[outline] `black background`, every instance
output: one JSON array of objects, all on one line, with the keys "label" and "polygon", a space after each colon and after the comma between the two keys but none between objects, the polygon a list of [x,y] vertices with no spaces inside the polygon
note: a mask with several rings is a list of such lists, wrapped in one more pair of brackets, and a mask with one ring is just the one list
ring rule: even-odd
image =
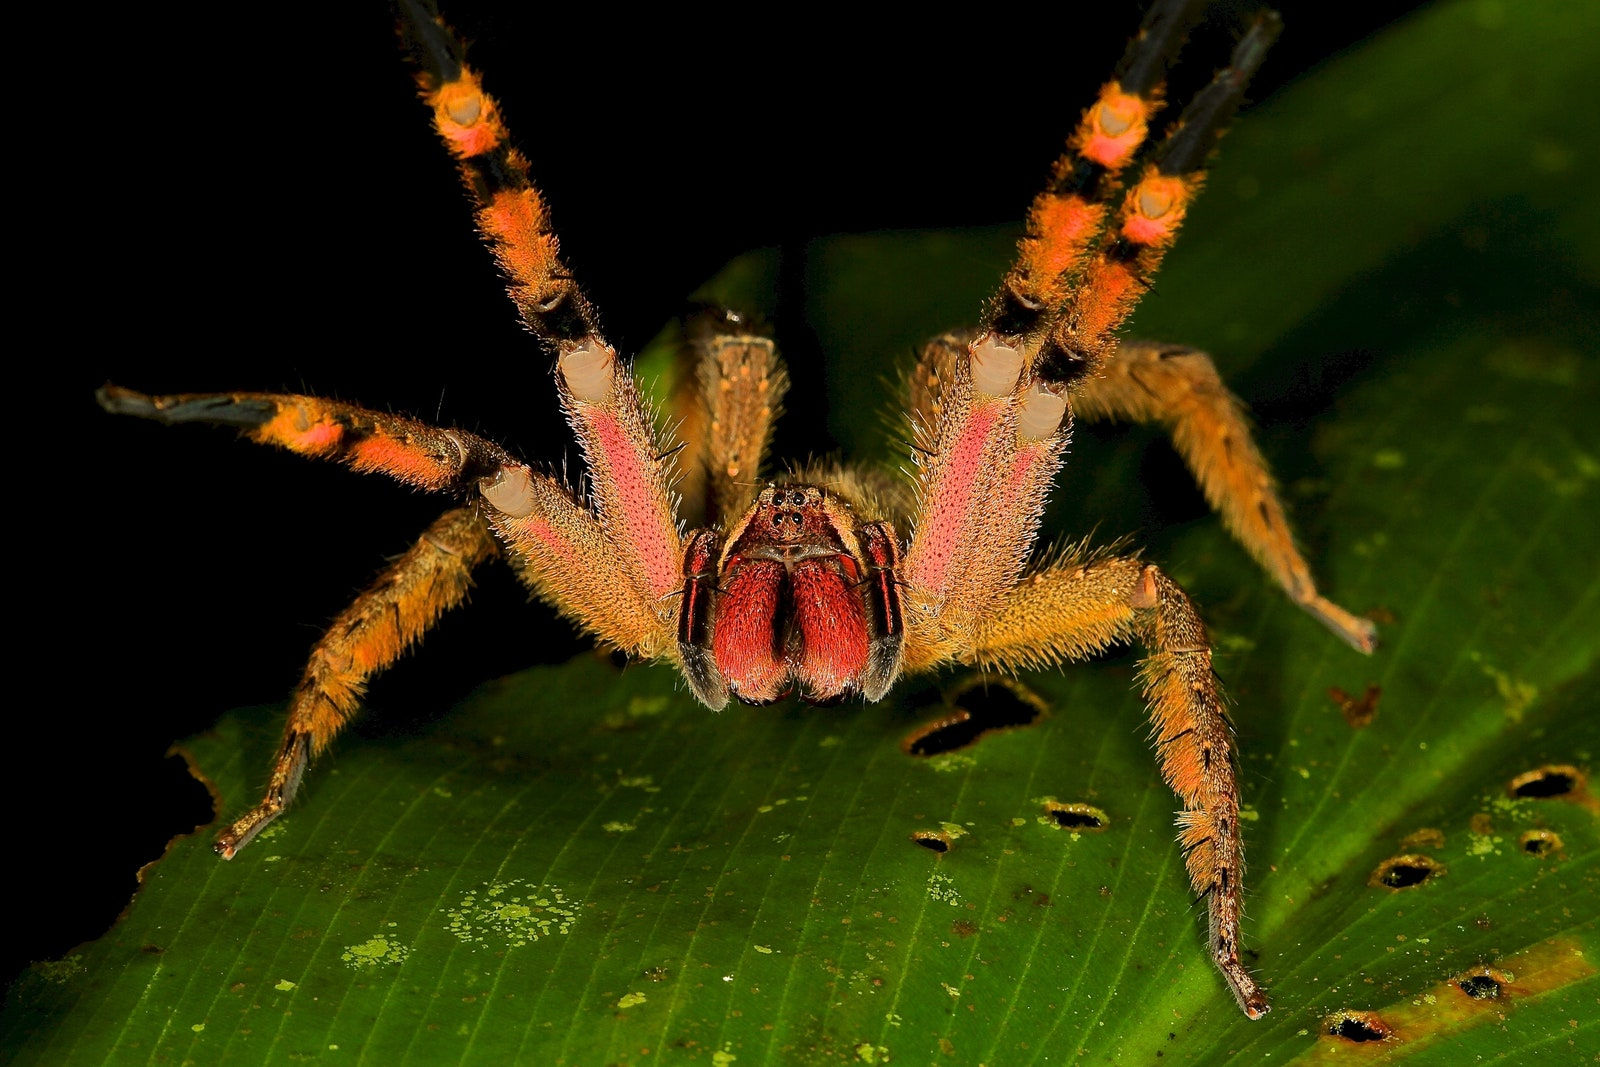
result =
[{"label": "black background", "polygon": [[[568,455],[545,357],[523,334],[473,231],[454,173],[415,100],[382,4],[361,4],[302,24],[310,8],[171,4],[39,32],[55,89],[28,93],[31,198],[20,202],[19,228],[44,236],[14,312],[40,338],[21,343],[18,362],[49,383],[25,409],[11,456],[14,477],[33,490],[11,509],[25,633],[13,646],[11,870],[29,920],[7,938],[1,977],[104,932],[167,839],[211,818],[209,798],[166,748],[235,706],[283,701],[320,629],[445,503],[236,441],[226,431],[158,426],[100,414],[91,391],[106,380],[149,391],[308,390],[461,425],[491,435],[532,460]],[[563,10],[462,1],[447,10],[533,161],[569,258],[619,348],[632,353],[684,308],[684,296],[738,251],[837,231],[1005,224],[1019,218],[1080,109],[1112,67],[1142,5],[1114,3],[1015,22],[988,5],[937,21],[763,8],[759,19]],[[482,575],[471,608],[447,619],[420,652],[379,680],[369,698],[388,730],[500,673],[570,657],[586,645],[496,568]],[[1260,101],[1415,5],[1390,4],[1382,16],[1301,0],[1281,4],[1288,29],[1251,95]],[[829,449],[814,413],[820,387],[803,369],[816,358],[803,322],[776,322],[797,383],[778,448],[791,455]],[[1223,4],[1194,36],[1175,89],[1195,89],[1225,55],[1246,4]],[[976,308],[952,308],[951,325],[972,320]]]}]

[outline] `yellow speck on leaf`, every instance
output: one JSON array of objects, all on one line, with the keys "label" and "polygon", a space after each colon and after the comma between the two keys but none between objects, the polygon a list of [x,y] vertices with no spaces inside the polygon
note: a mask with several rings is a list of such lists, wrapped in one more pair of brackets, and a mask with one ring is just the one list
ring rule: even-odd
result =
[{"label": "yellow speck on leaf", "polygon": [[379,963],[398,964],[403,963],[411,950],[407,947],[380,935],[358,944],[347,946],[340,958],[354,969],[375,968]]}]

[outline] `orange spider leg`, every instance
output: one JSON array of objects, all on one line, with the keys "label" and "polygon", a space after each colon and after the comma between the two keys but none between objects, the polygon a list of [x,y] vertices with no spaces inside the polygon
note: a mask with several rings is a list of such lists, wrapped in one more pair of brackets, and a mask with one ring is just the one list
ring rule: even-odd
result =
[{"label": "orange spider leg", "polygon": [[359,472],[384,474],[414,488],[429,490],[468,489],[510,460],[506,452],[495,444],[465,431],[436,428],[416,420],[312,396],[260,393],[188,394],[152,396],[114,386],[105,386],[96,397],[107,411],[146,418],[166,424],[197,422],[235,426],[254,442],[277,446],[307,457],[339,461]]},{"label": "orange spider leg", "polygon": [[1050,374],[1035,375],[1034,352],[1051,316],[1069,299],[1074,278],[1101,235],[1120,172],[1145,141],[1151,118],[1160,106],[1162,78],[1198,8],[1188,0],[1166,0],[1155,5],[1125,55],[1116,78],[1085,113],[1047,187],[1034,202],[1016,264],[990,306],[985,327],[952,361],[939,349],[927,350],[912,379],[912,418],[918,429],[918,503],[904,575],[910,586],[906,667],[913,670],[947,657],[1019,575],[1032,548],[1044,502],[1070,439],[1070,419],[1061,386]]},{"label": "orange spider leg", "polygon": [[482,519],[470,508],[452,510],[433,523],[412,548],[387,568],[376,581],[337,617],[312,652],[304,674],[291,699],[285,732],[262,802],[220,832],[214,847],[224,858],[231,858],[285,809],[294,797],[310,759],[323,751],[356,710],[368,679],[394,662],[432,626],[444,612],[465,600],[473,569],[495,554],[496,546]]},{"label": "orange spider leg", "polygon": [[1031,341],[1070,295],[1073,280],[1101,231],[1124,168],[1145,143],[1152,119],[1162,106],[1165,73],[1203,4],[1192,0],[1162,0],[1152,6],[1109,83],[1103,86],[1094,104],[1085,111],[1068,142],[1068,151],[1056,161],[1048,184],[1032,203],[1016,260],[989,308],[984,327],[1004,337]]},{"label": "orange spider leg", "polygon": [[1370,654],[1376,646],[1376,626],[1323,597],[1295,542],[1268,467],[1253,439],[1242,405],[1224,386],[1209,355],[1192,349],[1126,341],[1104,362],[1098,375],[1082,380],[1071,395],[1072,410],[1079,419],[1124,419],[1164,423],[1170,427],[1174,443],[1194,474],[1211,506],[1220,513],[1229,530],[1300,606],[1357,650]]},{"label": "orange spider leg", "polygon": [[[599,521],[616,547],[623,572],[652,598],[668,598],[681,582],[682,547],[668,490],[670,467],[631,375],[601,334],[595,312],[562,261],[545,200],[531,180],[528,160],[513,147],[498,105],[464,61],[464,46],[428,4],[406,0],[402,32],[411,45],[424,102],[432,109],[436,129],[459,165],[463,182],[476,207],[479,228],[508,280],[508,291],[530,331],[556,353],[561,402],[587,459]],[[662,606],[663,619],[672,612],[669,604]]]},{"label": "orange spider leg", "polygon": [[916,449],[917,499],[901,576],[907,585],[905,668],[914,671],[946,659],[970,640],[970,632],[1004,588],[1004,572],[1018,565],[1026,549],[1025,523],[1004,523],[1000,501],[1010,481],[1016,448],[1016,396],[1023,360],[1021,351],[982,333],[972,348],[956,357],[937,399],[938,417],[934,425],[919,427]]},{"label": "orange spider leg", "polygon": [[1075,286],[1071,300],[1051,326],[1036,363],[1042,378],[1069,384],[1093,373],[1112,348],[1114,333],[1131,313],[1176,237],[1188,207],[1203,183],[1205,162],[1243,96],[1244,90],[1282,26],[1277,16],[1271,12],[1259,14],[1232,53],[1229,64],[1191,101],[1136,183],[1126,191],[1116,219],[1107,227]]},{"label": "orange spider leg", "polygon": [[617,570],[614,562],[620,550],[601,524],[557,479],[519,464],[509,464],[480,484],[489,524],[505,544],[520,578],[540,597],[602,641],[628,653],[648,659],[672,655],[672,612],[664,613],[658,600]]},{"label": "orange spider leg", "polygon": [[965,355],[973,333],[966,331],[943,334],[928,341],[918,350],[916,362],[910,369],[903,384],[906,403],[904,417],[912,435],[912,440],[919,449],[925,442],[936,441],[938,427],[943,416],[945,387],[954,378],[956,365]]},{"label": "orange spider leg", "polygon": [[[658,597],[613,564],[623,551],[611,534],[554,479],[513,461],[501,447],[463,430],[436,428],[412,419],[309,396],[255,393],[149,396],[109,385],[100,392],[101,403],[109,410],[169,423],[206,422],[240,427],[255,442],[280,446],[302,455],[342,462],[359,471],[385,474],[414,487],[435,491],[482,492],[491,524],[512,551],[514,564],[534,591],[607,642],[649,658],[663,652],[672,610],[659,604]],[[671,584],[681,582],[681,565],[676,565]]]},{"label": "orange spider leg", "polygon": [[956,654],[1021,573],[1034,544],[1045,500],[1071,437],[1066,400],[1050,385],[1033,380],[1024,368],[1025,352],[983,331],[965,347],[959,335],[948,335],[927,345],[912,381],[913,421],[917,427],[918,499],[911,540],[902,574],[908,586],[906,670],[921,670]]},{"label": "orange spider leg", "polygon": [[1192,886],[1208,901],[1210,952],[1246,1015],[1255,1020],[1271,1009],[1266,996],[1240,958],[1244,865],[1239,820],[1239,793],[1229,719],[1211,664],[1211,651],[1205,627],[1185,594],[1159,570],[1133,557],[1062,561],[1023,580],[978,630],[975,644],[961,659],[1000,667],[1028,667],[1077,659],[1136,636],[1149,650],[1140,670],[1162,775],[1180,799],[1179,836]]}]

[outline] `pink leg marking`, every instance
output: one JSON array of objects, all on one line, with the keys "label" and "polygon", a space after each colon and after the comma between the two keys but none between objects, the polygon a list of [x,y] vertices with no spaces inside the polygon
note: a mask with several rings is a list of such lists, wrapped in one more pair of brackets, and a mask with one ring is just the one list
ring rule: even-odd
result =
[{"label": "pink leg marking", "polygon": [[677,590],[681,581],[678,537],[670,515],[663,510],[664,495],[640,464],[637,444],[613,413],[591,409],[582,412],[590,426],[589,441],[609,473],[623,514],[607,518],[620,521],[625,537],[625,548],[633,554],[653,596],[662,597]]}]

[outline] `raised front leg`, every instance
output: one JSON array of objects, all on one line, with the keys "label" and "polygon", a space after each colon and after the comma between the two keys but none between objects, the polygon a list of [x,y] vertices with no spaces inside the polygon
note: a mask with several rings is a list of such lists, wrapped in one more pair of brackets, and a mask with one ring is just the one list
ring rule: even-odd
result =
[{"label": "raised front leg", "polygon": [[1184,805],[1178,815],[1179,837],[1193,889],[1208,900],[1210,952],[1245,1014],[1254,1020],[1271,1009],[1266,996],[1246,969],[1240,955],[1244,859],[1239,823],[1239,794],[1230,724],[1211,663],[1212,655],[1205,627],[1184,592],[1158,569],[1131,556],[1060,564],[1024,579],[978,633],[978,641],[964,660],[1013,668],[1080,658],[1114,643],[1136,636],[1149,651],[1140,669],[1161,773]]},{"label": "raised front leg", "polygon": [[675,487],[682,501],[679,512],[688,521],[730,527],[754,499],[760,487],[761,472],[789,379],[772,338],[736,312],[724,310],[700,314],[689,323],[681,365],[683,378],[671,402],[683,450],[680,456],[681,477]]},{"label": "raised front leg", "polygon": [[1072,411],[1079,419],[1120,419],[1161,422],[1170,428],[1175,446],[1190,467],[1211,506],[1220,513],[1229,530],[1301,607],[1357,650],[1370,654],[1376,646],[1376,628],[1370,620],[1357,616],[1322,596],[1295,541],[1266,462],[1255,444],[1240,402],[1227,390],[1208,354],[1179,346],[1126,341],[1106,361],[1099,375],[1080,381],[1071,396]]},{"label": "raised front leg", "polygon": [[98,403],[109,412],[146,418],[168,425],[192,422],[234,427],[254,442],[279,447],[306,457],[340,462],[359,472],[385,475],[414,488],[433,491],[466,491],[510,460],[507,453],[496,444],[463,430],[438,428],[410,418],[308,395],[265,393],[225,393],[149,395],[108,384],[97,392]]},{"label": "raised front leg", "polygon": [[402,35],[410,46],[424,102],[432,111],[436,131],[458,163],[466,192],[475,204],[478,228],[506,277],[508,292],[530,332],[557,357],[559,398],[586,457],[592,507],[616,554],[608,563],[654,599],[673,595],[681,579],[682,549],[668,486],[672,448],[662,443],[639,396],[631,370],[602,335],[597,314],[563,260],[546,201],[533,180],[528,158],[515,148],[500,106],[465,60],[465,45],[443,22],[428,0],[402,0]]},{"label": "raised front leg", "polygon": [[321,752],[354,713],[369,678],[392,664],[449,609],[464,601],[473,569],[495,553],[495,543],[483,521],[472,508],[448,511],[337,618],[313,650],[302,680],[292,695],[283,742],[276,757],[262,802],[220,832],[214,847],[225,858],[231,858],[284,811],[293,798],[311,757]]}]

